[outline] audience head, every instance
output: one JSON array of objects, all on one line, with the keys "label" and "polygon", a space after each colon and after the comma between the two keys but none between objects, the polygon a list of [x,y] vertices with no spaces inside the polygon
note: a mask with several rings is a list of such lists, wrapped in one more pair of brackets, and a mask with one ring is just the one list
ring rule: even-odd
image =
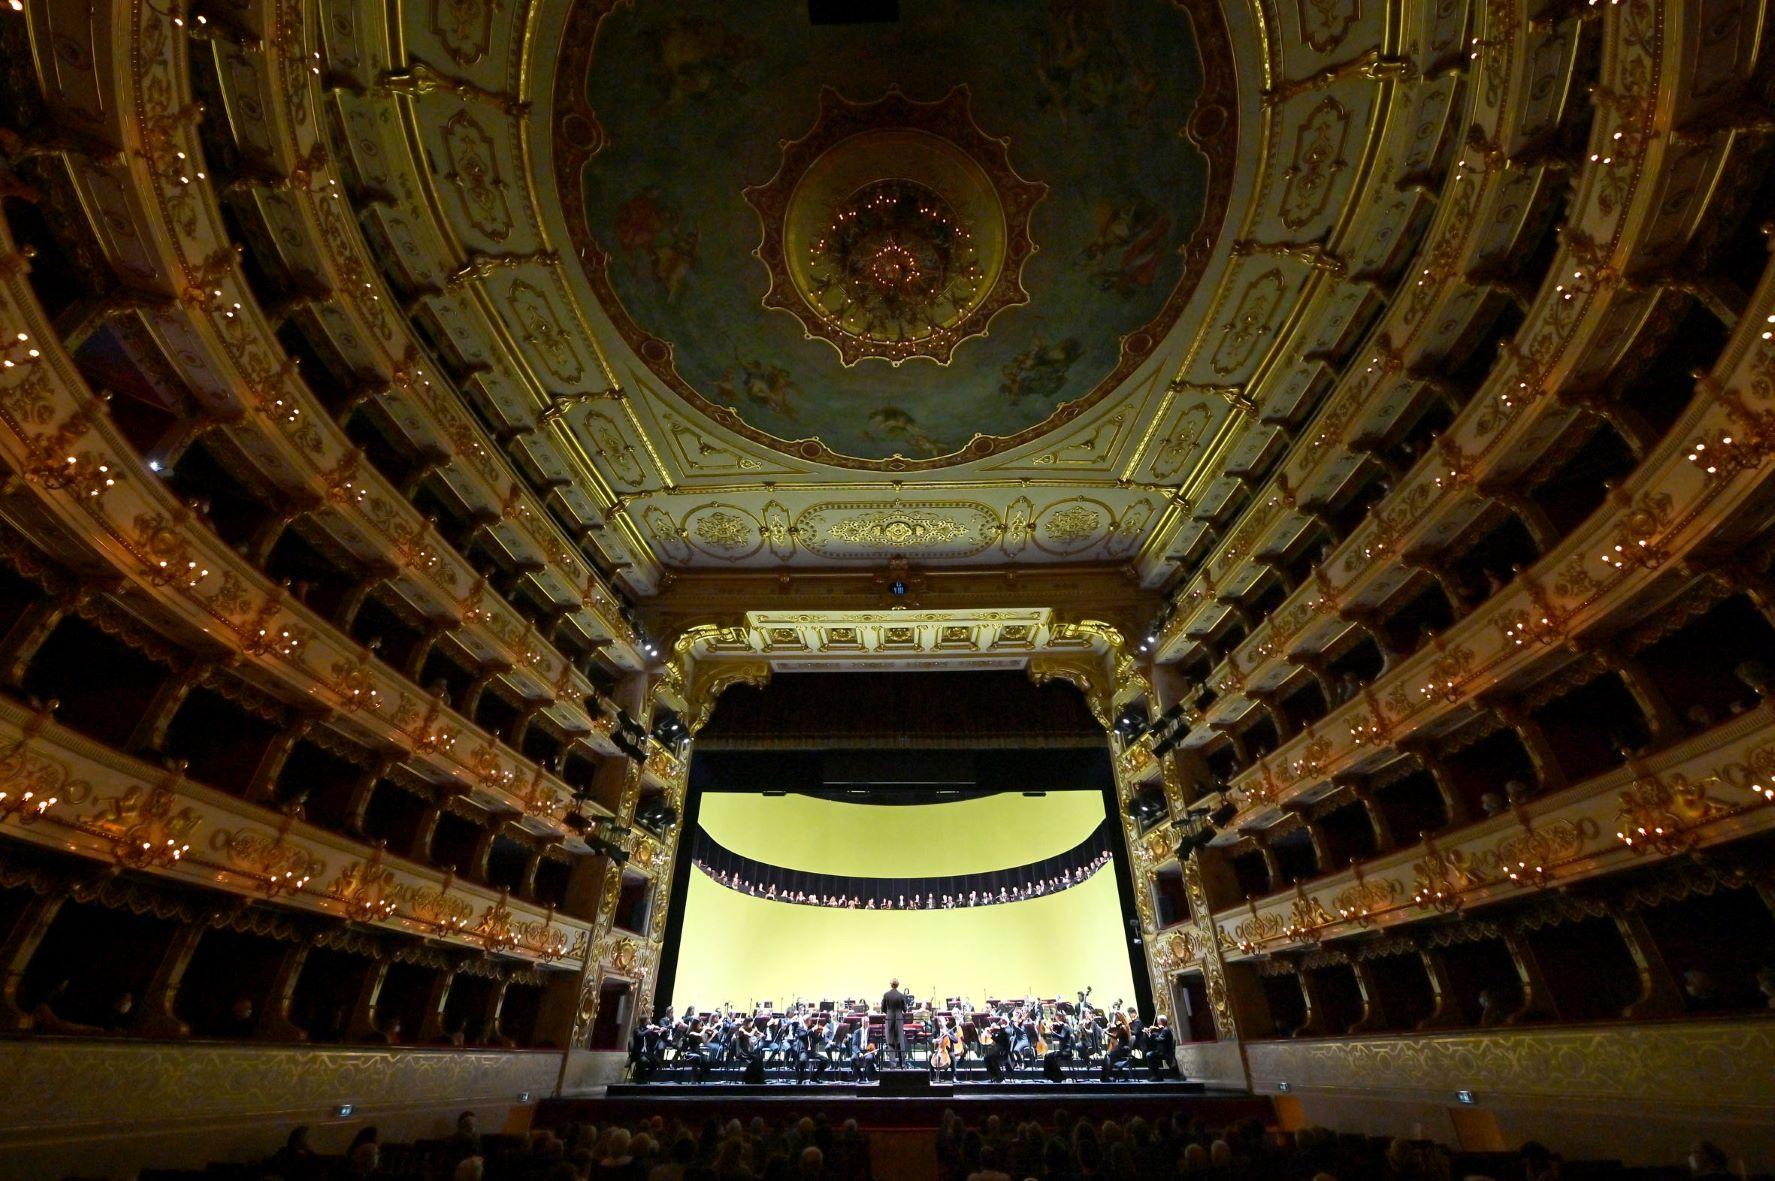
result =
[{"label": "audience head", "polygon": [[379,1146],[374,1139],[355,1143],[348,1155],[349,1168],[354,1177],[367,1177],[373,1175],[380,1166],[380,1151]]},{"label": "audience head", "polygon": [[1703,1140],[1697,1142],[1691,1150],[1689,1161],[1691,1172],[1697,1176],[1726,1173],[1728,1165],[1726,1155],[1721,1149],[1710,1141]]},{"label": "audience head", "polygon": [[484,1171],[484,1159],[479,1156],[468,1156],[457,1163],[452,1175],[452,1181],[483,1181]]}]

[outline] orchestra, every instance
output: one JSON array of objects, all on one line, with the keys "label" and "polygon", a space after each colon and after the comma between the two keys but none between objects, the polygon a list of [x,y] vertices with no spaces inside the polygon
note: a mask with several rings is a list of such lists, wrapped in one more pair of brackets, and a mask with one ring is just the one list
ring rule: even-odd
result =
[{"label": "orchestra", "polygon": [[924,1065],[933,1079],[957,1080],[960,1069],[978,1064],[995,1083],[1032,1071],[1055,1080],[1084,1071],[1106,1081],[1131,1078],[1137,1068],[1156,1079],[1177,1078],[1175,1036],[1165,1015],[1146,1027],[1133,1004],[1093,1005],[1088,988],[1071,1000],[1025,998],[1021,1000],[993,999],[979,1006],[958,995],[937,1003],[902,992],[896,984],[883,999],[886,1009],[858,1000],[817,1003],[799,999],[780,1009],[772,1002],[754,1003],[749,1013],[729,1005],[703,1012],[692,1006],[637,1023],[629,1042],[628,1066],[633,1081],[648,1081],[665,1065],[687,1066],[691,1081],[704,1082],[714,1078],[762,1083],[766,1066],[790,1067],[795,1080],[864,1082],[877,1076],[885,1058]]}]

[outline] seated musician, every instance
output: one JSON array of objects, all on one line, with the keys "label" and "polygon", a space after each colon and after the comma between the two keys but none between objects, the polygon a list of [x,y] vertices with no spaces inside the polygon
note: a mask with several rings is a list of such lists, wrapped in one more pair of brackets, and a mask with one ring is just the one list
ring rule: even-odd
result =
[{"label": "seated musician", "polygon": [[1125,1023],[1119,1021],[1110,1026],[1108,1047],[1105,1054],[1101,1077],[1103,1081],[1109,1081],[1115,1077],[1127,1077],[1132,1059],[1131,1036],[1128,1027]]},{"label": "seated musician", "polygon": [[796,1025],[794,1034],[795,1042],[795,1077],[797,1082],[803,1082],[810,1071],[817,1078],[821,1076],[827,1064],[825,1059],[820,1052],[821,1038],[816,1016],[809,1015]]},{"label": "seated musician", "polygon": [[957,1079],[957,1064],[961,1051],[961,1040],[948,1016],[940,1014],[934,1017],[929,1044],[929,1064],[932,1078],[936,1079],[946,1070],[952,1083]]},{"label": "seated musician", "polygon": [[1013,1068],[1011,1032],[1005,1019],[997,1017],[981,1035],[983,1059],[989,1078],[995,1081],[1002,1081]]},{"label": "seated musician", "polygon": [[1019,1041],[1025,1060],[1034,1063],[1038,1061],[1040,1044],[1042,1041],[1038,1021],[1039,1008],[1031,1007],[1024,1010],[1022,1022],[1019,1032]]},{"label": "seated musician", "polygon": [[1176,1036],[1169,1026],[1168,1018],[1161,1013],[1147,1033],[1146,1064],[1154,1079],[1176,1076],[1179,1072],[1176,1062]]},{"label": "seated musician", "polygon": [[693,1081],[700,1083],[706,1081],[712,1065],[706,1046],[705,1038],[701,1022],[688,1023],[678,1050],[678,1060],[690,1064]]},{"label": "seated musician", "polygon": [[879,1049],[869,1039],[868,1023],[866,1016],[852,1022],[847,1026],[846,1051],[853,1078],[859,1081],[875,1077],[879,1072]]}]

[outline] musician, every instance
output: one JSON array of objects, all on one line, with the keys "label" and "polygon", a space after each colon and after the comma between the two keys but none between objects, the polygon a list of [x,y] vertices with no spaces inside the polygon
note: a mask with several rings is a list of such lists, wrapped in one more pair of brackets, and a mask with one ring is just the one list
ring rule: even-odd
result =
[{"label": "musician", "polygon": [[1008,1026],[1002,1017],[991,1022],[986,1029],[981,1031],[981,1039],[983,1059],[989,1078],[995,1082],[1003,1081],[1013,1066],[1011,1035]]},{"label": "musician", "polygon": [[904,1026],[906,1014],[910,1006],[910,998],[900,990],[897,978],[890,981],[890,988],[882,998],[881,1007],[885,1020],[885,1050],[893,1054],[896,1065],[904,1066],[906,1061],[907,1045]]},{"label": "musician", "polygon": [[1077,1017],[1064,1014],[1054,1022],[1048,1038],[1050,1051],[1058,1053],[1063,1064],[1072,1060],[1075,1051]]},{"label": "musician", "polygon": [[1042,1039],[1038,1018],[1040,1008],[1032,1006],[1023,1010],[1022,1022],[1019,1031],[1019,1042],[1024,1058],[1034,1065],[1039,1062]]},{"label": "musician", "polygon": [[821,1076],[827,1064],[825,1059],[819,1052],[821,1039],[816,1016],[810,1015],[794,1026],[794,1048],[795,1078],[798,1083],[803,1082],[810,1069],[816,1078]]},{"label": "musician", "polygon": [[643,1082],[651,1074],[654,1062],[653,1051],[654,1026],[637,1021],[630,1035],[628,1046],[627,1068],[632,1081]]},{"label": "musician", "polygon": [[951,1082],[955,1082],[957,1078],[957,1061],[962,1050],[961,1040],[947,1015],[939,1015],[934,1018],[930,1043],[930,1070],[932,1079],[937,1080],[946,1068]]},{"label": "musician", "polygon": [[879,1053],[876,1047],[868,1041],[868,1023],[865,1017],[849,1024],[846,1039],[846,1050],[853,1077],[857,1081],[875,1077],[879,1072]]},{"label": "musician", "polygon": [[1109,1029],[1108,1049],[1105,1054],[1101,1077],[1103,1081],[1110,1081],[1114,1076],[1127,1077],[1132,1059],[1131,1037],[1127,1024],[1118,1019]]},{"label": "musician", "polygon": [[694,1022],[687,1025],[678,1052],[678,1060],[690,1064],[693,1081],[699,1083],[706,1081],[712,1065],[701,1024]]},{"label": "musician", "polygon": [[1081,1019],[1081,1023],[1078,1050],[1081,1061],[1088,1063],[1098,1057],[1105,1049],[1106,1023],[1103,1018],[1087,1012]]},{"label": "musician", "polygon": [[1147,1034],[1146,1063],[1154,1080],[1177,1075],[1175,1055],[1176,1042],[1174,1032],[1170,1029],[1167,1016],[1160,1014]]}]

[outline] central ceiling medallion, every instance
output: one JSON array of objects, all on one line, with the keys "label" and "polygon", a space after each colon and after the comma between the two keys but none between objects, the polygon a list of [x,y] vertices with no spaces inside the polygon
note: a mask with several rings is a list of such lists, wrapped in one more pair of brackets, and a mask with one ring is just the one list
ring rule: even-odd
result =
[{"label": "central ceiling medallion", "polygon": [[1020,280],[1024,264],[1036,249],[1029,232],[1030,214],[1048,186],[1021,178],[1010,165],[1006,140],[986,135],[971,118],[967,87],[957,86],[936,103],[913,102],[895,89],[873,103],[853,104],[828,86],[820,92],[820,115],[805,137],[783,143],[779,171],[769,183],[744,190],[763,227],[758,254],[771,280],[763,305],[796,315],[810,338],[830,342],[846,367],[873,357],[896,365],[918,356],[946,364],[961,341],[984,334],[996,313],[1030,300]]}]

